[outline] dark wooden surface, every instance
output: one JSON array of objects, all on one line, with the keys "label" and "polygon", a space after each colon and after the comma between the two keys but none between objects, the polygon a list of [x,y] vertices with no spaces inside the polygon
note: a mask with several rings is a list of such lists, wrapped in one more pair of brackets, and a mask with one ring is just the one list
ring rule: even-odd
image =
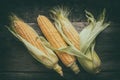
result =
[{"label": "dark wooden surface", "polygon": [[[47,1],[37,0],[34,1],[32,0],[28,2],[26,1],[13,0],[9,1],[5,0],[0,2],[0,14],[1,12],[0,21],[0,80],[120,80],[120,45],[119,47],[120,41],[120,26],[119,19],[120,21],[119,13],[120,13],[117,9],[120,7],[118,5],[119,1],[103,1],[99,0],[97,1],[93,0],[93,1],[75,0],[74,1],[70,0],[69,2],[60,0],[56,1],[55,0],[51,1]],[[60,77],[57,73],[44,67],[42,64],[37,61],[30,55],[28,51],[21,42],[12,35],[4,26],[9,24],[8,17],[9,14],[10,16],[10,12],[14,12],[26,22],[35,27],[36,26],[37,28],[36,22],[36,18],[39,14],[43,14],[49,17],[48,14],[48,10],[54,6],[58,5],[59,4],[63,4],[72,8],[73,8],[73,12],[69,18],[73,23],[78,31],[80,30],[79,26],[81,25],[80,21],[85,21],[84,10],[84,9],[88,9],[88,10],[93,12],[95,16],[99,14],[104,7],[107,8],[107,18],[110,22],[111,20],[111,25],[106,29],[97,37],[96,41],[97,43],[95,48],[102,61],[102,70],[99,74],[93,75],[86,72],[82,69],[79,63],[78,64],[81,69],[80,73],[76,75],[69,69],[64,66],[61,62],[59,62],[60,64],[63,68],[64,73],[64,77]]]}]

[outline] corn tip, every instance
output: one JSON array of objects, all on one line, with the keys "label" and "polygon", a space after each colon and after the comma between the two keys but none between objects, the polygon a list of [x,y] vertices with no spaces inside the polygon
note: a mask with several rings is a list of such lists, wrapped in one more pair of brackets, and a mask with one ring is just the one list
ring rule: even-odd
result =
[{"label": "corn tip", "polygon": [[63,72],[61,66],[57,64],[55,64],[55,66],[53,68],[56,72],[62,76],[63,76]]},{"label": "corn tip", "polygon": [[71,66],[70,68],[77,74],[81,71],[80,70],[77,64],[74,62]]}]

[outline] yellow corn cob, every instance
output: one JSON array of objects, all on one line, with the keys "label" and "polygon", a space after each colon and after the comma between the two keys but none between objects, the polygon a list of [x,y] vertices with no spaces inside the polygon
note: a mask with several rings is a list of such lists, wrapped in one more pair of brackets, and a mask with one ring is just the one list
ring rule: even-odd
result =
[{"label": "yellow corn cob", "polygon": [[[62,29],[64,33],[66,36],[75,47],[80,50],[80,39],[79,34],[75,29],[72,24],[68,19],[67,17],[69,13],[69,12],[66,11],[66,8],[65,10],[62,8],[56,8],[50,11],[52,12],[54,16],[53,20],[54,18],[55,22],[56,23],[60,22],[58,23],[61,24]],[[57,20],[57,21],[56,22],[56,20]],[[57,26],[57,25],[56,24],[56,26]],[[59,27],[59,26],[58,25],[58,27]]]},{"label": "yellow corn cob", "polygon": [[71,25],[67,26],[69,25],[63,23],[61,19],[60,22],[61,22],[64,33],[74,46],[78,49],[80,49],[80,41],[79,34],[78,33],[72,25],[73,24],[69,23]]},{"label": "yellow corn cob", "polygon": [[[84,29],[83,30],[80,34],[80,36],[74,28],[71,23],[68,19],[68,15],[69,13],[65,7],[57,7],[50,11],[53,13],[53,16],[52,16],[55,22],[55,24],[59,31],[66,41],[67,42],[71,41],[70,42],[77,48],[76,50],[72,45],[72,49],[75,49],[72,52],[74,51],[75,53],[79,48],[79,55],[80,53],[79,57],[81,54],[81,53],[85,56],[82,58],[78,57],[77,56],[79,63],[80,61],[81,66],[88,72],[93,73],[98,73],[100,70],[101,65],[101,61],[96,53],[94,49],[95,45],[95,43],[94,39],[95,39],[97,35],[94,35],[97,33],[95,32],[96,30],[99,34],[99,30],[101,32],[102,30],[100,26],[102,26],[103,29],[105,29],[109,24],[104,25],[104,19],[105,15],[103,11],[103,14],[99,17],[101,18],[97,21],[95,20],[93,15],[89,12],[86,11],[86,15],[88,19],[89,23],[90,22],[88,26]],[[73,36],[68,36],[71,35]],[[67,36],[67,41],[66,39]],[[70,49],[69,50],[71,53]],[[86,59],[83,58],[85,58],[86,56]],[[76,53],[75,54],[76,56]]]},{"label": "yellow corn cob", "polygon": [[[66,47],[67,45],[56,29],[53,24],[52,24],[48,18],[42,15],[39,15],[37,19],[38,24],[44,35],[53,47],[59,49],[57,48]],[[61,60],[66,66],[71,68],[75,73],[78,73],[79,71],[79,69],[75,61],[76,60],[75,57],[64,52],[56,52],[56,53]]]},{"label": "yellow corn cob", "polygon": [[[47,50],[43,45],[38,35],[29,25],[25,23],[21,20],[15,16],[13,18],[13,22],[12,26],[13,24],[13,28],[15,32],[16,33],[20,35],[20,36],[30,43],[41,51],[45,53],[45,55],[48,55],[48,57],[53,55],[49,55],[48,51]],[[54,64],[53,67],[53,69],[57,71],[60,75],[64,75],[63,74],[61,66],[59,66],[57,62],[58,62],[58,59],[55,59],[58,57],[56,56],[52,61],[54,62],[50,64]],[[47,60],[43,58],[43,60],[42,58],[43,62],[48,63],[50,62],[47,62]],[[53,65],[48,64],[46,65],[50,65],[48,67]],[[39,60],[39,55],[38,58]]]}]

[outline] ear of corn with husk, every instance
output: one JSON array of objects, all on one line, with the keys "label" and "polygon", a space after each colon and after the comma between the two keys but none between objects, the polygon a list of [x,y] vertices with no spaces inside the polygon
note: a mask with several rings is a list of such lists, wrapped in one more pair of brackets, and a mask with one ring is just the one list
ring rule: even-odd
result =
[{"label": "ear of corn with husk", "polygon": [[[59,49],[60,48],[67,47],[67,45],[57,30],[47,17],[46,17],[43,15],[39,15],[37,19],[38,24],[41,30],[46,38],[54,49]],[[64,52],[63,52],[56,50],[55,51],[56,53],[64,65],[71,68],[75,73],[78,73],[79,71],[79,69],[76,63],[76,61],[75,57]]]},{"label": "ear of corn with husk", "polygon": [[58,61],[58,59],[54,52],[43,44],[42,40],[40,39],[38,35],[29,25],[25,23],[20,19],[16,16],[14,14],[12,17],[11,15],[12,24],[12,28],[9,28],[8,26],[9,31],[17,38],[23,43],[24,43],[24,44],[28,50],[29,50],[31,55],[38,61],[42,63],[42,64],[48,68],[53,69],[57,72],[62,76],[63,76],[63,74],[61,66],[59,66]]},{"label": "ear of corn with husk", "polygon": [[[94,49],[95,45],[95,39],[99,33],[105,29],[107,26],[108,28],[109,23],[104,23],[105,13],[105,9],[103,12],[100,16],[99,20],[96,21],[94,17],[90,12],[86,11],[86,16],[88,19],[88,24],[89,22],[88,26],[85,27],[80,33],[80,34],[77,33],[73,27],[71,23],[68,19],[68,17],[67,17],[69,12],[68,12],[66,8],[65,9],[63,8],[57,7],[59,8],[55,8],[52,10],[51,11],[53,15],[52,18],[54,19],[55,23],[55,25],[60,33],[64,39],[70,46],[66,48],[60,49],[58,50],[65,52],[69,53],[69,54],[77,56],[78,60],[82,66],[87,72],[94,73],[98,73],[100,70],[101,65],[101,61]],[[73,36],[72,37],[68,37],[68,34],[73,34]]]},{"label": "ear of corn with husk", "polygon": [[56,22],[55,23],[56,27],[58,24],[62,26],[61,27],[64,33],[71,43],[78,49],[80,49],[80,41],[79,34],[75,29],[72,24],[67,17],[68,17],[69,13],[70,12],[66,10],[68,9],[63,7],[60,8],[59,6],[59,9],[53,8],[55,9],[50,11],[54,14],[54,18],[53,18]]}]

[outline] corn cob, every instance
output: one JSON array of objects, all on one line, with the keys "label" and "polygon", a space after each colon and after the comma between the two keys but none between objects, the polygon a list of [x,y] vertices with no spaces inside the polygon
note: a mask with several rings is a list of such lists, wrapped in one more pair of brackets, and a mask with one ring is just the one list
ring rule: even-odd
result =
[{"label": "corn cob", "polygon": [[[57,49],[64,47],[68,46],[67,45],[63,39],[54,26],[47,17],[43,16],[44,15],[39,15],[37,19],[38,24],[40,28],[44,35],[53,47]],[[76,73],[80,72],[79,71],[79,69],[75,61],[76,60],[75,57],[64,52],[60,52],[56,51],[56,53],[61,60],[65,66],[69,67]]]},{"label": "corn cob", "polygon": [[60,8],[56,8],[50,11],[52,12],[54,16],[53,19],[55,20],[56,28],[58,25],[56,24],[60,24],[63,31],[66,36],[75,47],[80,50],[80,39],[79,34],[75,29],[70,21],[69,21],[68,17],[69,11],[68,13],[67,9]]},{"label": "corn cob", "polygon": [[[62,76],[63,74],[61,66],[59,66],[57,62],[58,62],[58,58],[57,57],[52,51],[52,50],[45,48],[45,46],[43,45],[41,40],[38,35],[29,25],[25,23],[20,19],[16,16],[12,16],[11,19],[12,17],[12,26],[14,27],[12,27],[15,33],[17,34],[24,39],[29,43],[44,53],[45,54],[42,54],[46,56],[40,56],[41,54],[40,52],[40,55],[37,51],[37,53],[33,53],[32,56],[45,65],[46,67],[51,68],[52,68],[56,71]],[[49,58],[44,57],[47,56]]]},{"label": "corn cob", "polygon": [[[62,36],[69,45],[70,43],[70,47],[66,48],[62,50],[61,48],[61,50],[70,54],[72,53],[70,52],[74,52],[74,55],[78,57],[77,58],[81,65],[87,72],[92,73],[98,73],[101,69],[101,61],[96,52],[94,49],[95,45],[95,39],[98,34],[107,27],[108,27],[109,23],[104,23],[105,13],[105,11],[103,11],[103,12],[100,16],[99,20],[97,21],[95,20],[93,15],[89,12],[86,11],[86,15],[88,19],[89,23],[90,22],[88,26],[80,32],[80,34],[77,33],[72,30],[69,30],[73,27],[72,25],[68,19],[67,17],[68,17],[69,12],[67,12],[67,9],[58,7],[59,8],[55,8],[51,11],[53,14],[53,16],[52,16],[55,22],[55,24],[58,30],[61,34]],[[74,34],[73,36],[74,38],[68,36],[68,34]],[[76,39],[77,42],[73,41]],[[76,46],[77,44],[75,43],[78,43],[78,46]],[[69,31],[68,32],[68,33],[65,32]],[[80,35],[80,39],[79,37]],[[79,47],[81,48],[78,48]]]}]

